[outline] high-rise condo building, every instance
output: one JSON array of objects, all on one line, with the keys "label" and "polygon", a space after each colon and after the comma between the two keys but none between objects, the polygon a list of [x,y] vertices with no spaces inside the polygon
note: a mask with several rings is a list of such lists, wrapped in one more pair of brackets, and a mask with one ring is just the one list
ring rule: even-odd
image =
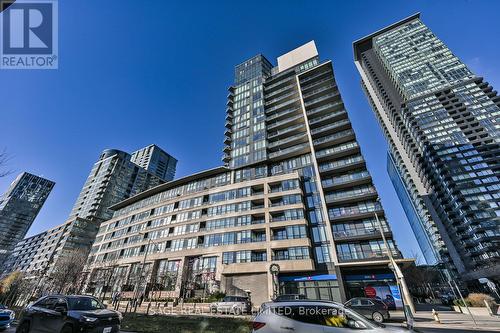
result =
[{"label": "high-rise condo building", "polygon": [[[150,172],[143,167],[131,161],[131,155],[125,152],[114,149],[108,149],[103,151],[98,160],[94,165],[70,214],[70,218],[79,217],[90,220],[103,221],[112,217],[113,213],[109,207],[123,200],[164,182],[162,178],[152,172],[160,169],[155,169]],[[162,150],[154,145],[148,147],[157,147],[152,149],[152,153],[161,155]],[[136,156],[136,161],[147,160],[140,158]],[[149,149],[147,147],[138,151],[144,151]],[[153,165],[147,161],[146,166]]]},{"label": "high-rise condo building", "polygon": [[[395,299],[395,306],[401,305],[394,277],[388,267],[387,251],[391,251],[400,262],[405,262],[393,241],[389,226],[351,125],[335,80],[331,61],[320,61],[314,42],[310,42],[278,58],[278,66],[273,66],[263,55],[257,55],[235,67],[235,84],[229,88],[225,126],[223,166],[201,172],[163,184],[125,200],[111,207],[115,212],[111,219],[102,223],[91,252],[91,268],[86,291],[94,293],[121,291],[124,298],[140,293],[150,297],[203,297],[219,289],[229,295],[251,294],[253,302],[257,305],[278,293],[300,293],[314,299],[343,300],[350,297],[369,295]],[[376,218],[381,221],[389,249],[384,245]]]},{"label": "high-rise condo building", "polygon": [[499,136],[500,98],[490,85],[481,77],[474,74],[420,19],[420,15],[416,14],[354,42],[355,63],[362,78],[362,85],[388,142],[388,170],[410,223],[426,259],[429,264],[441,264],[451,275],[460,277],[467,281],[482,278],[492,278],[498,280],[500,276],[500,225]]},{"label": "high-rise condo building", "polygon": [[136,151],[131,154],[131,161],[146,170],[154,174],[160,178],[166,181],[170,181],[174,179],[177,164],[177,160],[159,147],[153,144]]},{"label": "high-rise condo building", "polygon": [[[74,251],[88,253],[93,242],[101,222],[110,218],[113,213],[109,207],[121,201],[165,182],[163,178],[157,175],[167,173],[169,178],[174,178],[176,161],[160,148],[153,144],[134,153],[136,157],[133,163],[131,155],[125,152],[113,149],[104,150],[94,165],[87,179],[67,221],[47,231],[40,246],[36,247],[40,238],[32,237],[19,242],[16,247],[19,251],[9,258],[8,263],[4,268],[3,274],[7,274],[15,269],[25,272],[27,276],[41,278],[48,275],[59,259]],[[168,159],[164,168],[164,159]]]},{"label": "high-rise condo building", "polygon": [[6,192],[0,198],[0,266],[2,266],[3,262],[19,241],[21,241],[25,236],[53,188],[55,183],[51,181],[29,173],[23,172],[15,179]]}]

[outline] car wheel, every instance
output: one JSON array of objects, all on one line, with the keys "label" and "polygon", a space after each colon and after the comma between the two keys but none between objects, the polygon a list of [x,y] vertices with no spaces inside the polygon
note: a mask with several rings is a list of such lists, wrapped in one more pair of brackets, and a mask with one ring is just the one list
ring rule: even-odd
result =
[{"label": "car wheel", "polygon": [[372,314],[372,318],[375,322],[379,323],[382,323],[384,320],[383,315],[379,312],[375,312]]},{"label": "car wheel", "polygon": [[29,323],[28,322],[24,322],[17,328],[16,333],[29,333],[30,327]]},{"label": "car wheel", "polygon": [[67,325],[66,327],[65,325],[61,331],[61,333],[73,333],[73,329],[72,327]]}]

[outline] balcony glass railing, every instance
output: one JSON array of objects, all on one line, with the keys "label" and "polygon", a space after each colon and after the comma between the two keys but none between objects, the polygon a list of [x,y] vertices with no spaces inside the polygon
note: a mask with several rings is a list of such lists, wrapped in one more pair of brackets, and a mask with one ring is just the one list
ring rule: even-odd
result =
[{"label": "balcony glass railing", "polygon": [[326,77],[326,78],[315,81],[308,85],[301,85],[302,91],[305,91],[311,88],[321,84],[325,82],[326,81],[332,81],[333,84],[332,77]]},{"label": "balcony glass railing", "polygon": [[291,92],[280,96],[272,99],[265,102],[265,105],[269,105],[278,101],[283,100],[291,96],[296,95],[297,95],[297,92],[295,91],[291,91]]},{"label": "balcony glass railing", "polygon": [[338,121],[334,123],[328,124],[315,129],[311,130],[311,134],[313,135],[316,134],[345,125],[350,123],[349,119],[343,119],[345,120]]},{"label": "balcony glass railing", "polygon": [[352,129],[348,129],[334,134],[323,137],[313,140],[313,144],[316,145],[333,141],[337,140],[337,139],[345,137],[354,135],[354,131]]},{"label": "balcony glass railing", "polygon": [[[338,254],[339,260],[343,261],[358,260],[366,259],[381,258],[387,258],[387,253],[384,251],[353,251],[351,252],[338,252]],[[393,251],[393,257],[399,257],[399,253],[395,251]]]},{"label": "balcony glass railing", "polygon": [[309,119],[309,124],[313,125],[314,124],[321,122],[325,120],[335,118],[341,115],[344,115],[348,113],[344,110],[340,110],[342,111],[338,111],[330,113],[324,116],[313,118]]},{"label": "balcony glass railing", "polygon": [[267,124],[267,128],[270,130],[278,126],[288,123],[301,119],[303,119],[302,113],[301,114],[290,117],[289,117],[283,120]]},{"label": "balcony glass railing", "polygon": [[360,171],[362,172],[353,173],[345,175],[338,177],[329,178],[322,181],[322,184],[324,187],[331,186],[339,184],[343,184],[352,181],[359,180],[365,178],[370,177],[370,175],[368,171]]},{"label": "balcony glass railing", "polygon": [[[346,238],[359,236],[372,235],[380,235],[380,231],[376,228],[365,228],[361,229],[347,229],[339,231],[333,231],[333,234],[335,238]],[[384,232],[388,232],[388,228],[384,228]]]},{"label": "balcony glass railing", "polygon": [[375,194],[376,192],[375,188],[373,188],[372,186],[359,190],[339,191],[341,192],[331,193],[326,195],[325,198],[326,201],[334,201],[339,199],[350,198],[354,198],[362,196],[369,194]]},{"label": "balcony glass railing", "polygon": [[335,103],[331,103],[321,106],[322,107],[313,108],[307,111],[308,116],[309,115],[313,115],[328,109],[337,107],[338,106],[343,105],[343,102],[333,102]]},{"label": "balcony glass railing", "polygon": [[266,113],[269,113],[274,111],[291,104],[298,102],[300,100],[297,98],[293,98],[295,99],[288,100],[283,103],[281,103],[275,106],[268,108],[266,108]]},{"label": "balcony glass railing", "polygon": [[313,95],[321,92],[327,90],[334,88],[336,86],[333,84],[328,84],[330,85],[323,86],[323,87],[312,90],[311,91],[307,93],[302,95],[304,97],[302,98],[306,98],[309,97]]},{"label": "balcony glass railing", "polygon": [[310,101],[304,103],[304,104],[306,107],[312,105],[330,98],[336,96],[340,95],[339,94],[338,92],[333,92],[314,99]]},{"label": "balcony glass railing", "polygon": [[309,146],[309,144],[308,143],[304,143],[299,145],[298,145],[283,149],[277,151],[269,154],[269,158],[273,158],[296,151],[302,150],[308,148]]},{"label": "balcony glass railing", "polygon": [[277,86],[279,86],[286,83],[292,83],[289,81],[295,80],[295,76],[288,77],[290,78],[280,80],[277,82],[267,86],[265,88],[266,91],[270,90]]},{"label": "balcony glass railing", "polygon": [[271,148],[273,148],[284,144],[289,143],[294,141],[305,137],[305,133],[300,133],[295,135],[294,135],[281,140],[270,143],[269,143],[268,147]]},{"label": "balcony glass railing", "polygon": [[321,72],[312,76],[305,78],[301,78],[300,80],[301,86],[304,83],[309,82],[317,78],[325,75],[332,74],[332,71],[330,70],[326,70],[328,71]]},{"label": "balcony glass railing", "polygon": [[270,138],[276,137],[283,134],[296,130],[304,127],[304,124],[296,124],[298,125],[291,126],[277,131],[271,132],[268,134],[268,138],[272,139]]},{"label": "balcony glass railing", "polygon": [[350,143],[340,145],[338,146],[329,148],[322,150],[316,152],[316,157],[321,157],[329,155],[332,155],[341,152],[359,147],[358,143],[356,142],[348,142]]},{"label": "balcony glass railing", "polygon": [[361,155],[357,155],[357,156],[350,157],[345,159],[323,163],[319,165],[319,168],[320,172],[327,171],[339,168],[356,164],[364,161],[363,157]]},{"label": "balcony glass railing", "polygon": [[329,213],[330,217],[334,218],[337,217],[349,216],[353,215],[366,213],[378,211],[382,210],[382,206],[378,203],[371,203],[371,205],[367,205],[363,207],[356,206],[350,207],[340,207],[329,209]]},{"label": "balcony glass railing", "polygon": [[295,107],[293,108],[292,108],[273,114],[269,116],[268,116],[266,120],[269,121],[274,119],[279,118],[284,115],[291,114],[296,112],[299,111],[299,108]]}]

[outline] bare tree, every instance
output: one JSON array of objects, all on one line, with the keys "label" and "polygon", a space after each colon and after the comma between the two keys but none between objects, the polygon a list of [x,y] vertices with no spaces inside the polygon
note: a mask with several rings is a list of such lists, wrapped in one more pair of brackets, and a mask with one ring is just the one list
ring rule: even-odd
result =
[{"label": "bare tree", "polygon": [[77,292],[78,287],[87,259],[87,251],[81,250],[74,250],[63,255],[55,261],[53,269],[49,276],[52,287],[53,290],[59,293],[73,292]]}]

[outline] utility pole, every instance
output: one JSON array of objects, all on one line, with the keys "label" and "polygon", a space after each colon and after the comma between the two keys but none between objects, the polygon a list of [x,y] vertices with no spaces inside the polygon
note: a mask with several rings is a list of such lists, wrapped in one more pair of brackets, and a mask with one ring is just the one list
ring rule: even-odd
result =
[{"label": "utility pole", "polygon": [[393,257],[392,251],[386,239],[381,221],[380,221],[376,212],[374,212],[375,217],[379,227],[380,233],[386,248],[390,263],[389,267],[394,273],[399,286],[402,292],[403,299],[404,303],[408,306],[410,310],[412,315],[415,313],[415,308],[408,288],[404,276],[399,267]]}]

